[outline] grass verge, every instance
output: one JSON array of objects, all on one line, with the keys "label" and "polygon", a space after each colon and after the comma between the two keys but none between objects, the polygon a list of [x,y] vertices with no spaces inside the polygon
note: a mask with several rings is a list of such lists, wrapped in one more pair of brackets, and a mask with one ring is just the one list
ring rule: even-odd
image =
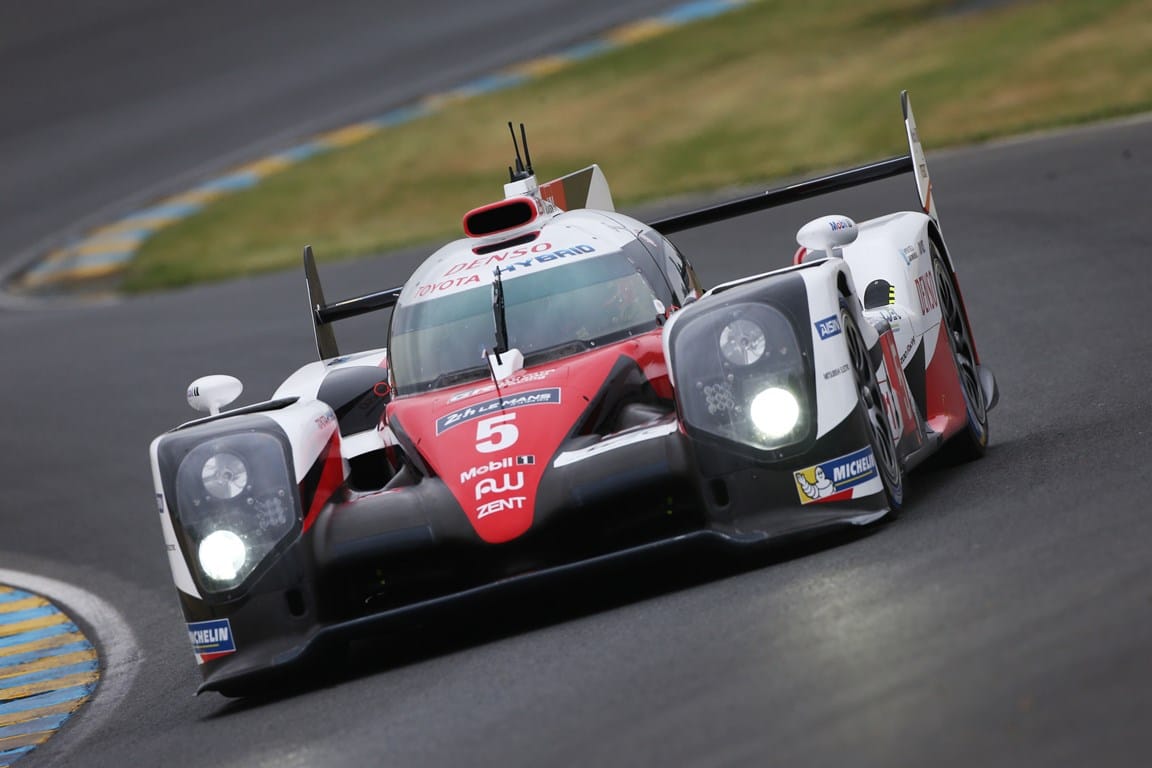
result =
[{"label": "grass verge", "polygon": [[843,166],[904,152],[898,107],[898,90],[910,89],[927,150],[1032,130],[1152,110],[1152,0],[974,2],[970,0],[760,0],[742,9],[591,60],[517,88],[450,105],[428,117],[384,131],[359,144],[305,161],[149,238],[127,271],[123,287],[130,292],[172,287],[299,265],[301,246],[312,243],[321,259],[346,258],[458,236],[460,216],[468,209],[498,198],[511,154],[505,123],[510,119],[527,123],[538,175],[543,181],[596,161],[605,170],[619,208],[670,195]]}]

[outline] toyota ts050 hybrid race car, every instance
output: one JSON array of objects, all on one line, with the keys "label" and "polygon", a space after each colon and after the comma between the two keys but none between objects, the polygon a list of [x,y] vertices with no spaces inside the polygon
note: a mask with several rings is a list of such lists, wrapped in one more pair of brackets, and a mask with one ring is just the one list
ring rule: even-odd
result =
[{"label": "toyota ts050 hybrid race car", "polygon": [[[157,437],[150,449],[163,535],[204,689],[242,695],[271,671],[306,657],[321,641],[443,603],[697,539],[745,546],[794,532],[873,522],[902,507],[904,473],[942,448],[964,459],[982,454],[997,393],[993,375],[980,363],[952,260],[938,225],[929,176],[906,94],[901,95],[910,154],[646,224],[614,211],[606,181],[597,165],[541,185],[533,173],[523,127],[503,199],[465,214],[463,238],[438,249],[399,287],[327,304],[309,248],[305,268],[319,357],[292,374],[266,402],[220,411],[242,392],[238,379],[213,374],[190,384],[188,403],[209,414]],[[826,215],[799,227],[793,265],[702,290],[691,267],[667,234],[906,172],[916,178],[922,209],[857,222],[844,215]],[[391,307],[386,348],[341,354],[331,324],[344,318]]]}]

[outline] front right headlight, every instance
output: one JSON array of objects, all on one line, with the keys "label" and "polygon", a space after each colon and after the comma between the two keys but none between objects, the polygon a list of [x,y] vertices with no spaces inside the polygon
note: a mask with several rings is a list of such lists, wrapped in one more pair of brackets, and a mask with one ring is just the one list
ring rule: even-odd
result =
[{"label": "front right headlight", "polygon": [[201,476],[205,489],[211,495],[221,500],[234,498],[242,493],[247,483],[247,467],[242,459],[234,453],[226,452],[211,455],[205,462],[201,471]]},{"label": "front right headlight", "polygon": [[200,569],[209,579],[219,583],[229,583],[235,581],[248,559],[248,548],[241,536],[227,529],[218,529],[209,534],[200,542],[197,552]]},{"label": "front right headlight", "polygon": [[240,586],[277,547],[297,529],[300,518],[296,491],[290,468],[291,458],[284,443],[274,435],[260,432],[242,432],[214,437],[194,445],[181,459],[176,475],[174,521],[184,535],[189,563],[193,565],[204,590],[211,593],[229,592]]}]

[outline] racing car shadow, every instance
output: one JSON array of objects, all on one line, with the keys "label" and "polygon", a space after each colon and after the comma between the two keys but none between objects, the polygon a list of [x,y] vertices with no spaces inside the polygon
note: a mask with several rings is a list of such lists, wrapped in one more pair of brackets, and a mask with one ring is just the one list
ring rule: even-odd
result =
[{"label": "racing car shadow", "polygon": [[440,608],[416,619],[389,625],[386,633],[379,630],[316,650],[307,662],[263,686],[259,694],[229,700],[205,719],[224,717],[452,653],[620,607],[801,558],[867,538],[887,523],[881,522],[873,525],[846,527],[820,532],[794,535],[748,549],[698,542],[605,565],[592,573],[566,573],[550,575],[545,580],[512,585],[503,590],[468,599],[466,603]]}]

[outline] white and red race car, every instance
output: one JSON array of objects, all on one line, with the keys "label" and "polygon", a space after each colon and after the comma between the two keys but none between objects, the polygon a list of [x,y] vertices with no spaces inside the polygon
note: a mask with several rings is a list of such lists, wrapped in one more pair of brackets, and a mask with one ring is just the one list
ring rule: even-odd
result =
[{"label": "white and red race car", "polygon": [[[400,287],[327,304],[309,248],[304,258],[320,360],[299,368],[264,402],[221,412],[242,391],[239,380],[207,376],[189,386],[188,402],[210,415],[162,434],[151,445],[152,468],[170,564],[206,689],[241,695],[321,646],[323,640],[528,581],[699,539],[745,547],[801,531],[871,523],[902,507],[905,472],[943,448],[964,459],[982,454],[988,437],[987,412],[998,400],[993,375],[980,364],[954,268],[936,217],[927,168],[906,94],[901,95],[910,154],[649,223],[615,212],[604,176],[596,166],[538,185],[524,141],[502,199],[464,216],[465,237],[439,249]],[[857,223],[844,215],[823,216],[800,227],[793,265],[704,290],[669,235],[681,230],[907,172],[915,174],[922,208]],[[331,325],[342,318],[391,308],[387,347],[341,355]]]}]

